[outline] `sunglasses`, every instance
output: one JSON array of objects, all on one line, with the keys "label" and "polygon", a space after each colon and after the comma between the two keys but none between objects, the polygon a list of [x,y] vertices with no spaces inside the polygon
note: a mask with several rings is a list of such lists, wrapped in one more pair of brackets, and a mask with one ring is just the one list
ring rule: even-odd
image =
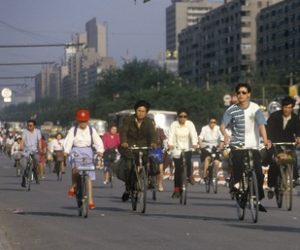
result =
[{"label": "sunglasses", "polygon": [[33,127],[35,125],[32,124],[28,124],[28,127]]},{"label": "sunglasses", "polygon": [[245,91],[239,91],[238,90],[237,95],[241,95],[239,94],[245,95],[249,93]]},{"label": "sunglasses", "polygon": [[180,115],[177,117],[182,118],[187,118],[187,115]]}]

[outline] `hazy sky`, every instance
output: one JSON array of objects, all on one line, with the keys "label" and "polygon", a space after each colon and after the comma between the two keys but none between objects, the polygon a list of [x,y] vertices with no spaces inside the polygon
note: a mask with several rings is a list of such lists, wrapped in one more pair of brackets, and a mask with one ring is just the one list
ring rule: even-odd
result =
[{"label": "hazy sky", "polygon": [[[152,0],[144,4],[142,0],[136,0],[136,5],[134,0],[19,0],[0,0],[1,5],[0,12],[0,45],[55,43],[65,43],[70,41],[72,34],[85,31],[85,23],[95,16],[98,22],[106,22],[108,27],[108,54],[120,63],[121,57],[125,55],[128,50],[131,57],[156,59],[161,51],[165,50],[165,8],[170,5],[171,0]],[[22,48],[8,49],[0,48],[0,63],[19,62],[60,61],[63,55],[63,48],[48,48]],[[0,76],[4,77],[9,76],[31,76],[36,74],[40,71],[40,66],[20,66],[6,67],[0,66]],[[0,80],[2,83],[8,80]],[[16,82],[24,82],[19,80]]]}]

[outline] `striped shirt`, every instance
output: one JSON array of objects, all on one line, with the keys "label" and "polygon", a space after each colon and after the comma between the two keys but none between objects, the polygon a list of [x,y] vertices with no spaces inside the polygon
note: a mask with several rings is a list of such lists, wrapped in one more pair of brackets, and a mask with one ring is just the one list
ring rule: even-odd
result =
[{"label": "striped shirt", "polygon": [[226,127],[230,127],[232,133],[230,141],[230,144],[235,145],[242,145],[247,148],[252,148],[256,149],[259,148],[259,128],[258,130],[259,125],[263,125],[267,123],[266,122],[262,112],[257,104],[253,102],[250,102],[248,107],[245,109],[240,108],[239,106],[235,104],[229,107],[225,112],[223,116],[222,124]]}]

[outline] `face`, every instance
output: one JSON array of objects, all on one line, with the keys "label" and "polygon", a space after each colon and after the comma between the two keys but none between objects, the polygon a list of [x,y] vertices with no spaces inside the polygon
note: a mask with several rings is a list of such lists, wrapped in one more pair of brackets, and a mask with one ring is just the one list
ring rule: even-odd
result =
[{"label": "face", "polygon": [[79,126],[81,129],[85,129],[87,127],[88,123],[88,121],[84,122],[79,122]]},{"label": "face", "polygon": [[217,122],[216,119],[210,119],[209,123],[209,127],[212,128],[214,128]]},{"label": "face", "polygon": [[247,88],[243,87],[239,88],[239,89],[236,94],[237,94],[237,98],[239,103],[243,103],[249,101],[251,95],[252,94],[248,92]]},{"label": "face", "polygon": [[135,110],[136,117],[138,120],[142,120],[146,117],[147,113],[147,109],[143,106],[139,107]]},{"label": "face", "polygon": [[27,124],[27,128],[29,131],[33,131],[35,127],[34,124],[35,123],[30,122],[28,123]]},{"label": "face", "polygon": [[283,106],[282,110],[283,116],[288,117],[290,116],[293,110],[293,108],[292,104],[287,105]]},{"label": "face", "polygon": [[56,137],[57,140],[60,140],[62,137],[59,133]]},{"label": "face", "polygon": [[187,117],[187,113],[183,112],[181,112],[178,116],[178,120],[180,124],[184,124],[186,122],[188,115]]},{"label": "face", "polygon": [[112,134],[116,134],[117,132],[117,127],[113,126],[112,126],[110,130],[111,135]]}]

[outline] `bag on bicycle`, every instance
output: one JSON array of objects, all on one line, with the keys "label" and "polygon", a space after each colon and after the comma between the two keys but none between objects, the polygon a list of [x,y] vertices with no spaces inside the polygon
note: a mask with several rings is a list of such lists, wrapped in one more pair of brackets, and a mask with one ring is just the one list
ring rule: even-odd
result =
[{"label": "bag on bicycle", "polygon": [[115,149],[108,149],[104,151],[103,157],[105,161],[109,161],[112,162],[116,160],[117,154],[117,153]]},{"label": "bag on bicycle", "polygon": [[117,178],[125,182],[126,178],[126,166],[127,168],[126,163],[127,165],[126,160],[124,157],[122,157],[116,161],[112,163],[111,167],[113,172]]}]

